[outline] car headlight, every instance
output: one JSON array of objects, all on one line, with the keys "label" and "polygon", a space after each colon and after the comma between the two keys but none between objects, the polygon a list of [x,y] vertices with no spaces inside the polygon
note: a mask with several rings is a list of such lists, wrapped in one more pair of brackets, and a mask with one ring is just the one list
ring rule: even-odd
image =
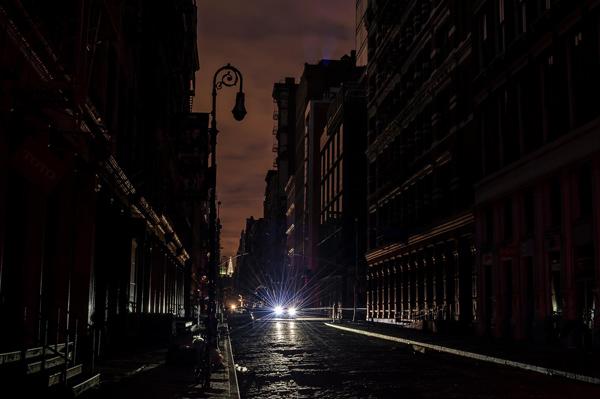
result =
[{"label": "car headlight", "polygon": [[275,315],[279,315],[278,316],[283,314],[283,307],[281,306],[275,306],[274,311]]},{"label": "car headlight", "polygon": [[295,316],[297,313],[297,309],[293,307],[291,308],[289,308],[288,313],[291,316]]}]

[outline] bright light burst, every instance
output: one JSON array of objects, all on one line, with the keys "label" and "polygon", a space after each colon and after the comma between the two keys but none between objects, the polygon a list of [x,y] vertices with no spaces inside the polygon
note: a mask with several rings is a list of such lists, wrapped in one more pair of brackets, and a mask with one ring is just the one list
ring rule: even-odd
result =
[{"label": "bright light burst", "polygon": [[241,282],[239,294],[243,296],[252,314],[252,321],[235,327],[240,335],[257,328],[268,331],[270,323],[254,323],[254,321],[278,321],[284,318],[299,320],[299,314],[303,317],[319,316],[331,311],[331,301],[326,295],[338,284],[336,270],[343,266],[329,260],[314,257],[319,261],[319,267],[307,273],[305,268],[296,266],[283,267],[277,272],[270,275],[260,268],[253,269]]}]

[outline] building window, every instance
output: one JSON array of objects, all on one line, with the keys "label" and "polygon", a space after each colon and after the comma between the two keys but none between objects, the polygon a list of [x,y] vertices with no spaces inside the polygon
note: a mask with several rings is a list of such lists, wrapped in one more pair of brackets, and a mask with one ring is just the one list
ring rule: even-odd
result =
[{"label": "building window", "polygon": [[499,7],[498,11],[499,21],[499,28],[498,43],[499,51],[502,52],[504,51],[506,38],[505,37],[506,31],[505,33],[506,28],[505,23],[505,7],[504,0],[499,0]]},{"label": "building window", "polygon": [[513,238],[513,212],[512,199],[508,199],[505,203],[503,209],[503,218],[504,240],[506,242],[511,242]]},{"label": "building window", "polygon": [[131,242],[130,263],[130,282],[129,291],[129,312],[136,312],[137,298],[136,282],[137,272],[137,261],[136,263],[137,255],[137,248],[138,246],[136,238],[132,238]]},{"label": "building window", "polygon": [[519,109],[521,113],[524,153],[532,151],[540,147],[544,141],[542,103],[541,82],[538,66],[534,66],[520,76],[520,103]]},{"label": "building window", "polygon": [[523,206],[524,218],[524,232],[527,237],[532,237],[534,233],[535,225],[535,209],[534,194],[531,190],[525,193]]},{"label": "building window", "polygon": [[546,111],[547,133],[549,139],[554,139],[567,132],[570,123],[568,79],[564,54],[564,46],[560,46],[555,54],[549,54],[546,59],[547,60],[544,72],[544,92],[545,96],[544,101]]},{"label": "building window", "polygon": [[338,153],[338,151],[336,147],[336,141],[335,139],[337,134],[335,133],[334,132],[333,138],[329,141],[328,145],[331,149],[332,155],[331,154],[332,162],[333,163],[334,163],[336,158],[336,156]]},{"label": "building window", "polygon": [[339,129],[337,137],[338,143],[339,155],[341,155],[343,154],[344,134],[344,128],[343,124],[341,124]]},{"label": "building window", "polygon": [[340,186],[340,191],[343,191],[344,189],[344,184],[343,180],[344,176],[343,165],[343,159],[340,159],[340,161],[338,167],[338,173],[339,171],[338,178]]},{"label": "building window", "polygon": [[520,144],[517,120],[514,116],[519,114],[519,110],[517,106],[516,91],[515,87],[508,87],[504,92],[500,102],[500,116],[499,120],[500,124],[500,132],[502,143],[502,161],[503,165],[507,165],[517,160],[520,153]]},{"label": "building window", "polygon": [[527,31],[527,5],[525,0],[521,0],[521,33],[526,33]]},{"label": "building window", "polygon": [[333,198],[335,194],[335,186],[334,188],[335,180],[335,175],[332,173],[329,180],[330,182],[330,194],[331,198]]},{"label": "building window", "polygon": [[590,121],[599,115],[600,100],[598,95],[598,91],[600,87],[600,78],[597,72],[600,67],[599,57],[598,34],[598,28],[596,24],[586,24],[582,30],[575,30],[571,37],[572,39],[570,48],[572,97],[574,114],[574,127],[580,126]]},{"label": "building window", "polygon": [[488,175],[496,171],[499,166],[499,154],[500,152],[498,124],[498,103],[496,98],[491,98],[488,102],[483,105],[483,114],[481,120],[481,126],[484,154],[484,173]]},{"label": "building window", "polygon": [[550,274],[551,284],[551,293],[552,311],[554,315],[559,315],[562,313],[563,305],[561,281],[561,267],[560,252],[551,252],[549,255],[550,268],[551,276]]},{"label": "building window", "polygon": [[485,235],[484,240],[486,244],[491,245],[493,244],[494,238],[494,226],[493,209],[489,208],[485,210]]},{"label": "building window", "polygon": [[487,41],[488,37],[487,18],[487,14],[484,13],[482,16],[482,37],[483,41]]},{"label": "building window", "polygon": [[582,219],[586,219],[590,218],[593,212],[593,197],[592,178],[591,169],[589,165],[585,165],[580,169],[579,176],[578,186],[579,208],[579,217]]},{"label": "building window", "polygon": [[561,187],[559,179],[555,178],[552,182],[550,186],[550,205],[551,219],[552,225],[557,227],[561,225],[562,212],[562,208]]}]

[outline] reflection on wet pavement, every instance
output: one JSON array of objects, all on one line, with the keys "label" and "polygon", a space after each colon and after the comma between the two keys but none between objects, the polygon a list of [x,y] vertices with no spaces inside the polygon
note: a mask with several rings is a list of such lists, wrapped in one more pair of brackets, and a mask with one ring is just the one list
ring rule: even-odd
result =
[{"label": "reflection on wet pavement", "polygon": [[244,326],[232,328],[232,341],[236,363],[247,368],[246,372],[237,371],[242,398],[417,398],[553,398],[576,397],[580,395],[600,395],[600,389],[596,387],[495,366],[437,353],[416,353],[409,347],[341,331],[325,326],[322,321],[296,320],[259,321]]}]

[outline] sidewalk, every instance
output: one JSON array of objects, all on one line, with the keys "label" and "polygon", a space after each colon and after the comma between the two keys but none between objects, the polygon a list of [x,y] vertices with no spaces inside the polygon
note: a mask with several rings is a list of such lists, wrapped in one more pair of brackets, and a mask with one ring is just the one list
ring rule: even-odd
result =
[{"label": "sidewalk", "polygon": [[351,332],[410,345],[422,352],[429,350],[448,353],[455,355],[522,369],[549,375],[554,375],[595,384],[600,384],[600,363],[594,355],[590,353],[586,354],[561,348],[529,344],[503,343],[475,336],[456,336],[439,334],[404,328],[399,326],[367,322],[344,322],[338,323],[326,323],[328,326]]},{"label": "sidewalk", "polygon": [[240,399],[240,396],[232,349],[230,339],[228,325],[225,323],[218,326],[220,333],[219,346],[224,358],[225,367],[223,369],[216,371],[211,374],[211,386],[210,391],[206,392],[207,396],[201,396],[199,397],[214,398]]},{"label": "sidewalk", "polygon": [[152,351],[136,354],[125,354],[107,359],[98,364],[97,371],[101,373],[101,385],[96,389],[83,397],[87,399],[104,398],[116,399],[138,397],[163,399],[172,398],[180,398],[239,399],[239,390],[227,324],[223,324],[218,326],[220,332],[219,346],[224,357],[225,368],[211,373],[211,386],[209,390],[204,391],[201,384],[196,383],[192,368],[188,367],[167,366],[165,362],[167,353],[166,349]]}]

